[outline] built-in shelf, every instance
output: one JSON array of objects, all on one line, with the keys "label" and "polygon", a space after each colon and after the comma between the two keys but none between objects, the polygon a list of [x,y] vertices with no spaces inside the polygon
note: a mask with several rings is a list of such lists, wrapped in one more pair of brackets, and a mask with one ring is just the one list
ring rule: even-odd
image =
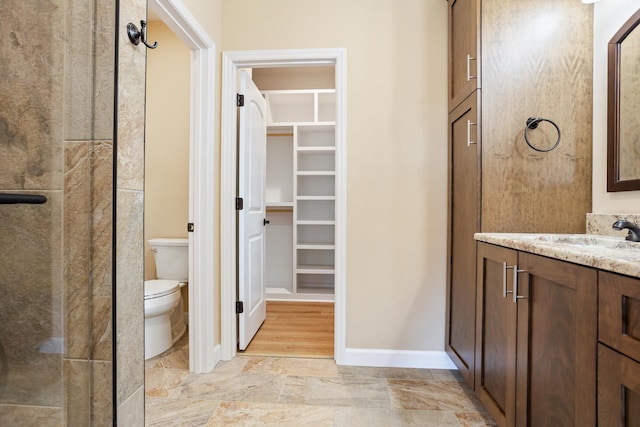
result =
[{"label": "built-in shelf", "polygon": [[306,249],[325,250],[335,250],[335,246],[334,244],[314,243],[306,243],[302,244],[298,244],[296,245],[296,249]]},{"label": "built-in shelf", "polygon": [[321,153],[335,153],[336,149],[335,146],[298,146],[297,149],[298,152]]},{"label": "built-in shelf", "polygon": [[334,291],[333,287],[323,287],[311,285],[306,285],[308,286],[300,287],[298,290],[299,293],[312,294],[322,294],[333,295]]},{"label": "built-in shelf", "polygon": [[297,171],[296,174],[300,176],[335,176],[335,171]]},{"label": "built-in shelf", "polygon": [[335,266],[331,265],[298,265],[297,270],[296,268],[296,273],[311,274],[335,274]]},{"label": "built-in shelf", "polygon": [[298,220],[297,223],[299,225],[335,225],[335,221],[319,220]]},{"label": "built-in shelf", "polygon": [[267,201],[267,218],[270,222],[267,228],[267,299],[332,301],[335,281],[335,183],[336,177],[335,116],[335,90],[322,90],[263,91],[268,107],[267,134]]},{"label": "built-in shelf", "polygon": [[335,201],[337,197],[333,196],[296,196],[296,200],[309,201]]}]

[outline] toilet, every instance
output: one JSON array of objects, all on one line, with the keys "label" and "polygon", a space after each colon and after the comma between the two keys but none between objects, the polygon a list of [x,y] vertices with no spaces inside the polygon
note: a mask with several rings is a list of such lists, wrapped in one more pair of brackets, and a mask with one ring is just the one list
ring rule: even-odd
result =
[{"label": "toilet", "polygon": [[145,347],[145,360],[153,357],[169,349],[186,331],[181,293],[181,288],[187,285],[188,279],[188,239],[172,238],[157,238],[148,240],[154,254],[157,279],[144,281]]}]

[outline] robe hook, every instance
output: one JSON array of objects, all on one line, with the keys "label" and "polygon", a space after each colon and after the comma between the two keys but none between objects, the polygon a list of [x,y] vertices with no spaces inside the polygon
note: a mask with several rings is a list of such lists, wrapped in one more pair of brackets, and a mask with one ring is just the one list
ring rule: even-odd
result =
[{"label": "robe hook", "polygon": [[132,44],[137,45],[142,41],[142,42],[146,47],[151,49],[155,49],[158,45],[157,41],[151,45],[147,42],[146,37],[146,33],[145,29],[147,24],[147,22],[143,20],[140,21],[141,29],[139,30],[134,23],[128,23],[127,28],[127,34]]}]

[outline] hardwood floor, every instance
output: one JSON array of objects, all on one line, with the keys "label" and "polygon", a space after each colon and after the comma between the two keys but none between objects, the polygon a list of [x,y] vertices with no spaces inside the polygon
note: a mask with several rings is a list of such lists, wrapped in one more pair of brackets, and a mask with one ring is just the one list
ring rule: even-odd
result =
[{"label": "hardwood floor", "polygon": [[267,301],[267,318],[245,351],[238,353],[244,355],[313,358],[334,358],[334,303]]}]

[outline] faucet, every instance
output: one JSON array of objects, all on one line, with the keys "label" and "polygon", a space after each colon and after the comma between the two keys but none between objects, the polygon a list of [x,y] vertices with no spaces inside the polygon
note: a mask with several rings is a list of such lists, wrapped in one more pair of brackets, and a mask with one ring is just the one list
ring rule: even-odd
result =
[{"label": "faucet", "polygon": [[616,230],[620,230],[627,229],[629,230],[625,240],[636,242],[640,242],[640,228],[635,224],[625,220],[617,220],[612,224],[612,228]]}]

